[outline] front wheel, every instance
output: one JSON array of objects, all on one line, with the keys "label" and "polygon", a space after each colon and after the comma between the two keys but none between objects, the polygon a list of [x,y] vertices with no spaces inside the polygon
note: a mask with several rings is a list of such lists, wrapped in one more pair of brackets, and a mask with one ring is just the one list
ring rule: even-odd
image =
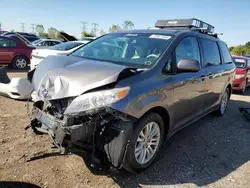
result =
[{"label": "front wheel", "polygon": [[148,168],[153,162],[155,158],[158,154],[163,141],[164,135],[164,123],[160,115],[156,113],[150,113],[146,115],[135,125],[136,127],[134,133],[133,132],[132,138],[127,151],[124,168],[128,171],[132,172],[133,173],[142,171]]}]

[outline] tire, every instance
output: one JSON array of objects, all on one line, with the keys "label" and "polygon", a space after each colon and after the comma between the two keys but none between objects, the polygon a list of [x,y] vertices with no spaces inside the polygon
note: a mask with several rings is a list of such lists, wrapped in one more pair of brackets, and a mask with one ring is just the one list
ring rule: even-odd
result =
[{"label": "tire", "polygon": [[17,56],[13,59],[12,64],[13,68],[15,69],[24,70],[22,69],[27,69],[28,65],[28,59],[24,56]]},{"label": "tire", "polygon": [[[151,112],[141,118],[138,123],[136,123],[135,127],[136,127],[133,133],[131,141],[128,147],[126,157],[124,163],[124,169],[132,173],[135,173],[143,171],[147,169],[153,162],[157,156],[161,147],[162,143],[164,139],[165,130],[164,129],[164,123],[160,115],[156,113]],[[154,137],[152,133],[152,135],[150,145],[149,142],[145,141],[145,145],[143,147],[142,136],[142,130],[146,136],[146,128],[147,126],[150,130],[150,125],[148,124],[151,124],[151,128],[155,130],[157,134],[156,133]],[[138,140],[140,135],[141,141]],[[137,157],[136,154],[136,148],[137,149]],[[147,141],[150,141],[150,137],[149,140]],[[137,148],[142,148],[140,149]],[[142,152],[139,151],[144,151]]]},{"label": "tire", "polygon": [[223,116],[224,115],[226,111],[229,98],[230,93],[228,88],[226,88],[225,93],[224,91],[223,96],[221,100],[219,108],[214,112],[214,116],[215,115],[219,117]]},{"label": "tire", "polygon": [[244,84],[241,90],[240,89],[240,94],[244,95],[245,94],[246,86],[247,81],[245,79]]}]

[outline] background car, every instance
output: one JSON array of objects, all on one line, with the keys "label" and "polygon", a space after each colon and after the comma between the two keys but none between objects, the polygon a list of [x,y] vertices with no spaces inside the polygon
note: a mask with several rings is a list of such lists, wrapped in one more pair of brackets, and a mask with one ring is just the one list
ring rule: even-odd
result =
[{"label": "background car", "polygon": [[25,38],[30,42],[32,42],[39,39],[39,37],[34,34],[27,33],[21,32],[4,32],[6,33],[2,33],[2,36],[10,37],[15,39],[20,40],[16,35],[17,34],[18,34]]},{"label": "background car", "polygon": [[0,35],[1,35],[7,32],[7,31],[0,30]]},{"label": "background car", "polygon": [[233,89],[234,91],[238,91],[243,94],[245,93],[245,91],[246,87],[250,85],[250,74],[249,70],[250,64],[249,58],[241,56],[233,56],[233,59],[235,63],[236,67],[236,72],[234,81],[233,85]]},{"label": "background car", "polygon": [[31,44],[38,48],[48,47],[63,43],[62,41],[54,39],[40,39],[42,38],[38,39],[32,42]]},{"label": "background car", "polygon": [[30,59],[30,70],[32,70],[45,58],[50,55],[65,55],[69,54],[74,51],[78,48],[89,42],[90,41],[70,41],[68,42],[62,43],[51,47],[47,49],[34,49],[32,52]]},{"label": "background car", "polygon": [[0,36],[0,65],[3,64],[13,65],[12,66],[13,68],[20,69],[26,69],[29,63],[29,58],[33,49],[36,49],[32,46],[26,45],[25,43],[19,40],[17,40],[13,38],[2,36]]}]

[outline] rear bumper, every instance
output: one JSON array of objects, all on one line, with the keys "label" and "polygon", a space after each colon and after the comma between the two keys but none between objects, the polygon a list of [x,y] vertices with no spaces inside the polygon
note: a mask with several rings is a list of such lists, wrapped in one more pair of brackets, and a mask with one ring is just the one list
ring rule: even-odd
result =
[{"label": "rear bumper", "polygon": [[236,79],[234,80],[232,89],[235,90],[241,90],[243,87],[245,80],[245,78],[238,78],[240,79]]}]

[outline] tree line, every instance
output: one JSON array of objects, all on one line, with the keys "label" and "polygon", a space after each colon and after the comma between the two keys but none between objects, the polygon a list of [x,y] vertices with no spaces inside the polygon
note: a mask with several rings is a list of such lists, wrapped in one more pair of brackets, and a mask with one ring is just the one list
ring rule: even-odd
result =
[{"label": "tree line", "polygon": [[243,55],[250,54],[250,41],[248,42],[244,45],[233,46],[229,48],[230,51],[232,55]]},{"label": "tree line", "polygon": [[[118,31],[123,29],[124,30],[134,29],[134,24],[133,22],[129,20],[125,20],[122,25],[121,27],[119,24],[112,24],[111,28],[110,26],[109,28],[109,32],[111,32]],[[92,30],[91,32],[83,31],[82,34],[83,37],[95,37],[96,35],[94,31]],[[106,33],[102,28],[99,33],[101,35],[107,34]]]},{"label": "tree line", "polygon": [[[40,37],[60,39],[61,37],[59,32],[60,31],[53,27],[49,27],[47,30],[47,32],[42,24],[37,24],[35,28],[35,29],[37,33]],[[109,26],[108,32],[113,32],[118,31],[123,29],[124,30],[134,29],[134,24],[133,22],[129,20],[125,20],[122,25],[116,24],[112,24],[110,28]],[[82,37],[94,37],[98,35],[103,35],[107,33],[102,29],[101,28],[97,34],[96,31],[92,30],[90,32],[86,31],[84,31],[81,33]],[[13,31],[14,33],[14,30],[10,30]]]}]

